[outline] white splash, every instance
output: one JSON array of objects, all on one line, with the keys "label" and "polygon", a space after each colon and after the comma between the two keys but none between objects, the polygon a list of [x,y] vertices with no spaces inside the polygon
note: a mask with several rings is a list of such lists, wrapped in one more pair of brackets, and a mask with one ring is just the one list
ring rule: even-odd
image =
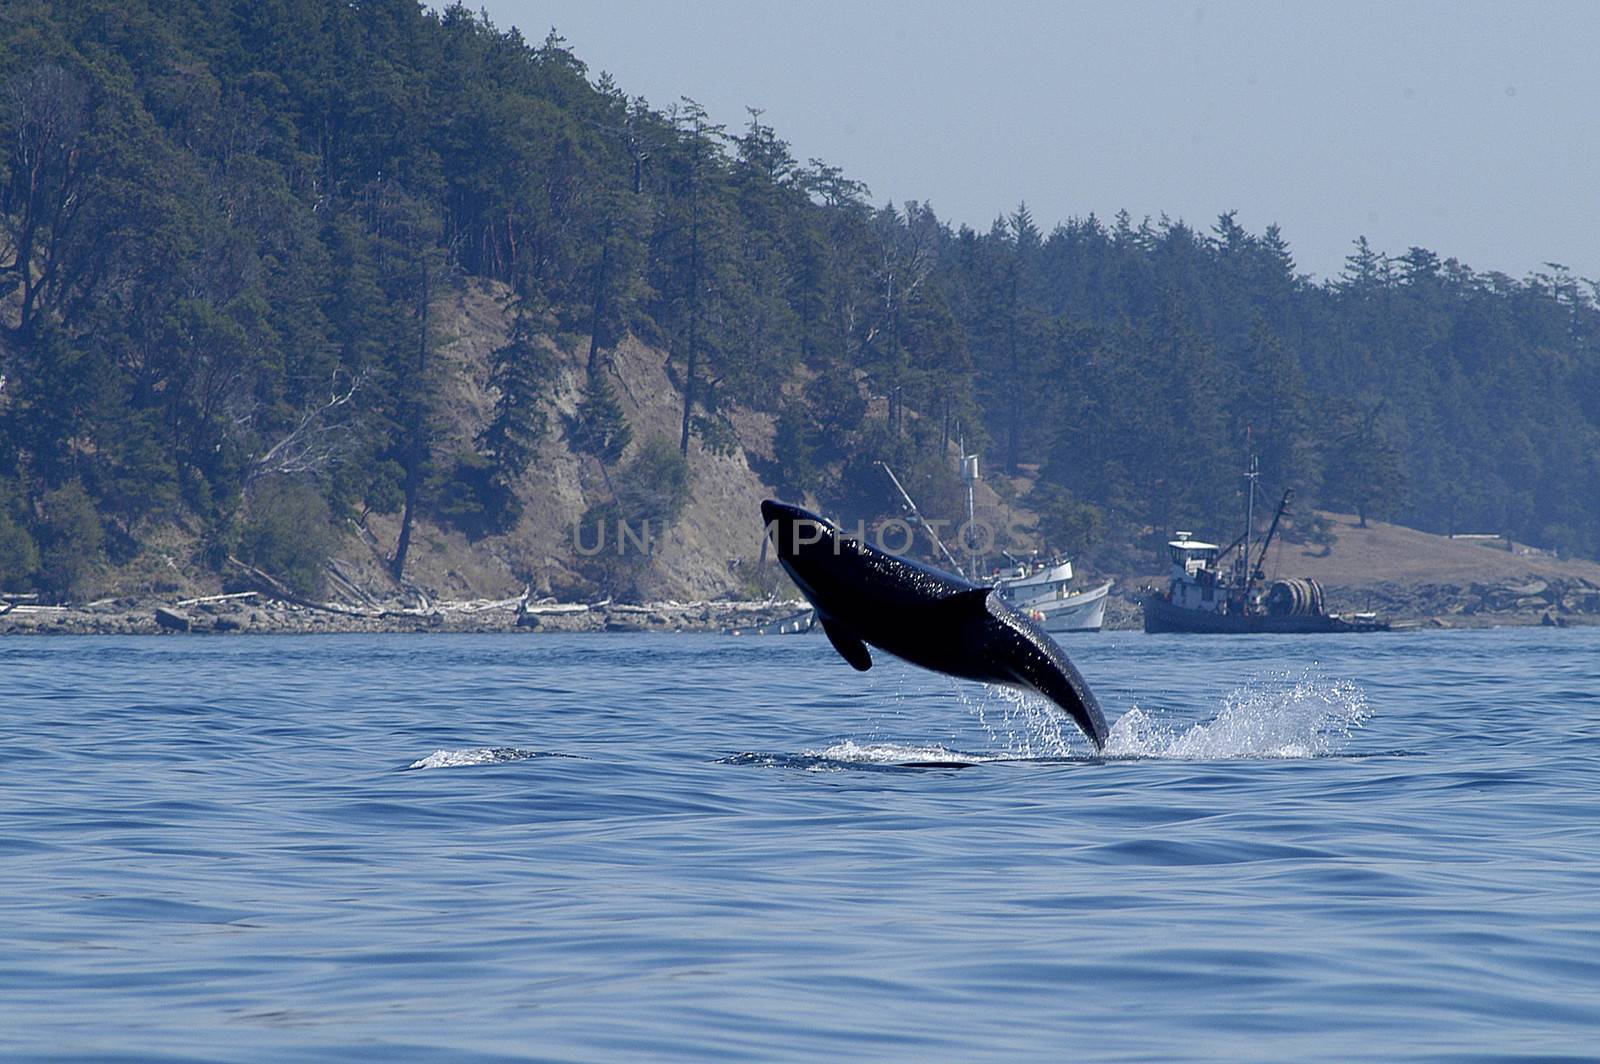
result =
[{"label": "white splash", "polygon": [[1043,699],[1009,687],[985,684],[982,696],[974,697],[958,689],[957,696],[968,708],[987,734],[991,744],[1002,747],[1004,759],[1066,758],[1074,755],[1074,736],[1083,747],[1078,752],[1093,752],[1073,722]]},{"label": "white splash", "polygon": [[1209,760],[1236,759],[1290,759],[1322,757],[1339,751],[1370,714],[1363,688],[1349,681],[1327,679],[1307,673],[1297,678],[1286,676],[1257,679],[1226,694],[1220,711],[1209,721],[1177,725],[1161,723],[1135,704],[1111,728],[1103,756],[1110,758],[1155,758]]},{"label": "white splash", "polygon": [[859,743],[852,739],[846,739],[820,750],[806,750],[803,756],[820,758],[835,762],[877,764],[934,763],[969,764],[977,760],[987,760],[949,749],[939,744],[923,745],[887,742],[875,742]]},{"label": "white splash", "polygon": [[408,769],[426,769],[467,767],[508,762],[543,756],[537,751],[506,747],[480,747],[454,750],[439,750],[408,765]]}]

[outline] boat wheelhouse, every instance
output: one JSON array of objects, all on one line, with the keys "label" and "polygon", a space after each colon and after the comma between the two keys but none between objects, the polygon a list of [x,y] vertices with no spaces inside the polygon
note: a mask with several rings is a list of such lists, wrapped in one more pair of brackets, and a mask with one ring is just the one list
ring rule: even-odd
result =
[{"label": "boat wheelhouse", "polygon": [[1102,628],[1106,602],[1112,580],[1087,590],[1075,591],[1070,586],[1074,576],[1072,564],[1068,559],[1057,558],[1037,564],[1020,563],[994,574],[996,594],[1005,602],[1023,612],[1049,632],[1098,631]]}]

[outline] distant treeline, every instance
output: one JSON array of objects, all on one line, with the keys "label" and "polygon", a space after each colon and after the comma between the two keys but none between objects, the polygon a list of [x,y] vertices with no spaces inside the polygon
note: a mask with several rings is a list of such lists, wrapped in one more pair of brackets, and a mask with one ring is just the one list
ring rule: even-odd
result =
[{"label": "distant treeline", "polygon": [[[535,45],[458,5],[436,14],[411,1],[11,0],[0,11],[0,589],[74,594],[104,559],[127,564],[174,531],[200,542],[211,565],[241,554],[313,583],[330,526],[370,510],[404,515],[392,567],[403,575],[412,517],[421,512],[479,535],[507,528],[533,499],[518,487],[537,446],[551,433],[617,471],[616,484],[682,482],[662,451],[736,447],[733,410],[761,410],[776,424],[775,459],[758,468],[778,489],[855,518],[893,507],[875,460],[892,461],[929,509],[956,513],[955,440],[982,451],[992,477],[1038,465],[1032,504],[1060,546],[1126,559],[1182,524],[1210,528],[1233,516],[1245,453],[1258,452],[1268,489],[1297,487],[1303,500],[1432,529],[1486,531],[1589,556],[1600,554],[1600,325],[1593,286],[1556,267],[1522,280],[1472,270],[1417,247],[1394,259],[1358,241],[1342,276],[1322,284],[1299,275],[1280,232],[1247,233],[1227,213],[1205,232],[1174,221],[1075,219],[1046,232],[1020,207],[983,232],[951,227],[919,203],[879,207],[837,166],[797,159],[757,112],[729,131],[688,100],[660,109],[589,73],[555,34]],[[469,277],[505,282],[514,328],[492,362],[499,406],[472,449],[445,447],[431,304]],[[607,353],[628,333],[664,351],[683,403],[677,439],[634,444],[613,392]],[[587,358],[588,384],[577,418],[556,418],[546,402],[555,347]],[[622,490],[599,507],[677,504]]]}]

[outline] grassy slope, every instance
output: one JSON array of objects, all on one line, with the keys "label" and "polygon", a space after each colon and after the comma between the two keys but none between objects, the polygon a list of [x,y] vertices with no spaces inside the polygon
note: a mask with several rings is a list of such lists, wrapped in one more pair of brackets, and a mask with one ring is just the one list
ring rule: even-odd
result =
[{"label": "grassy slope", "polygon": [[1490,545],[1487,541],[1457,540],[1369,519],[1368,528],[1361,528],[1353,515],[1329,513],[1322,515],[1333,523],[1334,545],[1327,557],[1319,557],[1320,549],[1287,544],[1278,561],[1284,575],[1312,576],[1327,585],[1348,586],[1375,583],[1415,584],[1426,583],[1522,585],[1541,579],[1586,580],[1600,586],[1600,563],[1559,559],[1548,555],[1506,550],[1503,544]]}]

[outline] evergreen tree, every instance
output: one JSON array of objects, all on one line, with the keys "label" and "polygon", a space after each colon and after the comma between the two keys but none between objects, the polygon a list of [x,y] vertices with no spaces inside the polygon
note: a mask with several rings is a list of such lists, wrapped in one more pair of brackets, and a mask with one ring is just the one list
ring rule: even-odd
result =
[{"label": "evergreen tree", "polygon": [[41,517],[36,527],[39,553],[38,574],[40,588],[60,601],[77,597],[86,590],[102,559],[101,549],[104,535],[93,501],[79,480],[73,480],[44,496],[41,502]]},{"label": "evergreen tree", "polygon": [[41,562],[37,546],[27,527],[27,516],[20,504],[20,495],[16,483],[0,476],[0,592],[13,591],[32,586],[32,581]]},{"label": "evergreen tree", "polygon": [[620,461],[632,438],[632,433],[615,391],[603,372],[593,372],[589,376],[569,434],[575,449],[598,459],[605,465],[615,465]]},{"label": "evergreen tree", "polygon": [[722,356],[722,326],[726,321],[728,222],[720,196],[725,180],[724,127],[711,122],[704,109],[691,100],[684,100],[672,117],[678,140],[670,159],[665,214],[657,226],[656,247],[653,252],[657,291],[662,295],[658,316],[667,323],[672,359],[682,397],[679,440],[679,453],[687,455],[691,434],[708,423],[696,410],[707,407],[714,398],[708,368],[714,371]]},{"label": "evergreen tree", "polygon": [[505,481],[514,481],[527,469],[547,431],[546,404],[554,369],[548,347],[541,340],[534,319],[523,306],[515,312],[511,331],[506,343],[492,352],[490,381],[497,393],[493,417],[480,438],[480,443],[492,458],[497,474]]},{"label": "evergreen tree", "polygon": [[1341,411],[1330,436],[1325,459],[1326,472],[1323,489],[1329,503],[1348,507],[1356,512],[1361,527],[1366,527],[1369,516],[1394,514],[1405,486],[1405,475],[1399,451],[1383,416],[1385,404],[1378,402],[1370,405],[1350,404]]}]

